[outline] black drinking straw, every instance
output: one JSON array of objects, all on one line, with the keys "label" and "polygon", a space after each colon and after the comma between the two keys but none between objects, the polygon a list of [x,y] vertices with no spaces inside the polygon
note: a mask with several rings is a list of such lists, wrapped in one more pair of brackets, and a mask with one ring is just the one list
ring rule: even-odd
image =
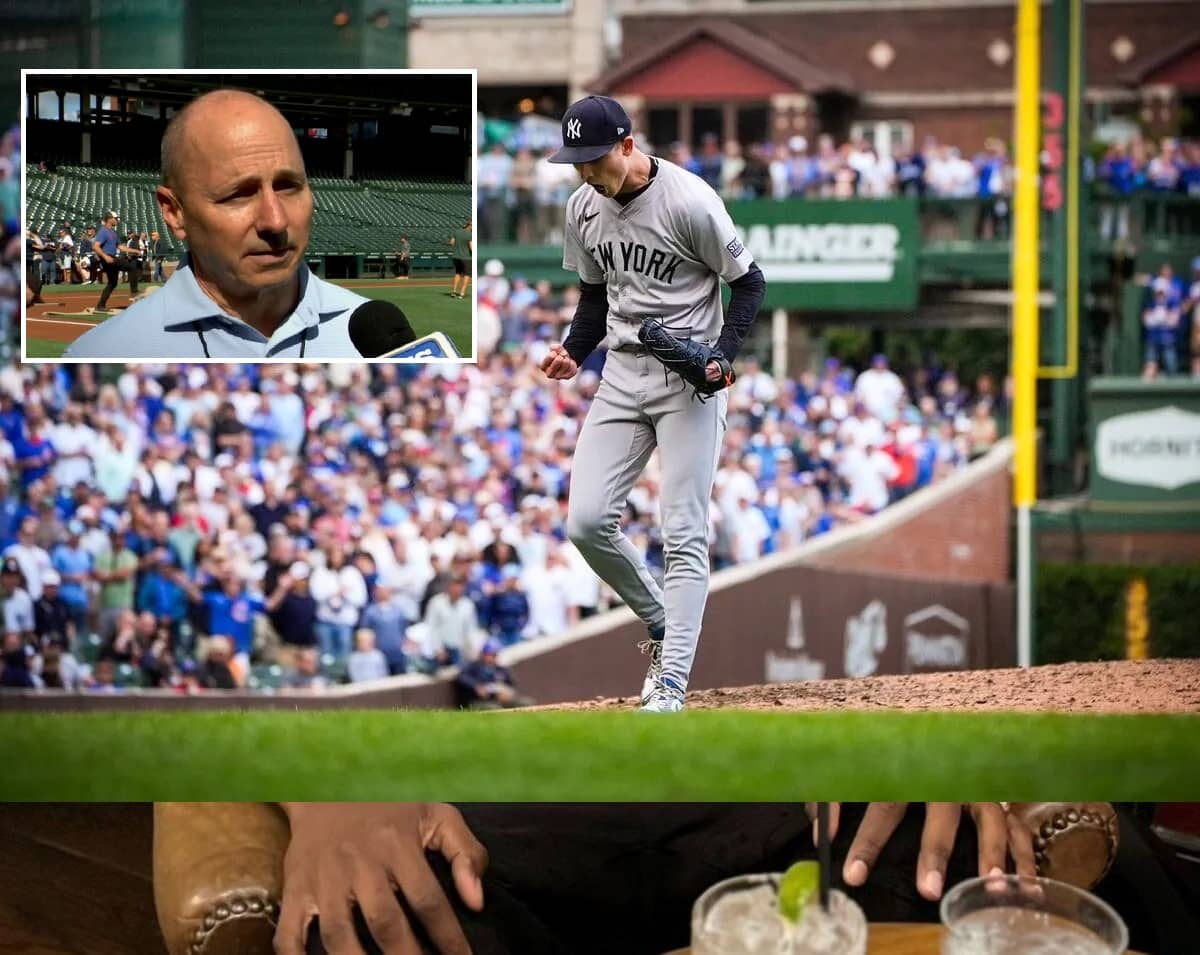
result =
[{"label": "black drinking straw", "polygon": [[819,901],[823,910],[828,911],[831,875],[830,818],[830,808],[828,802],[818,802],[817,807],[817,841],[819,868]]}]

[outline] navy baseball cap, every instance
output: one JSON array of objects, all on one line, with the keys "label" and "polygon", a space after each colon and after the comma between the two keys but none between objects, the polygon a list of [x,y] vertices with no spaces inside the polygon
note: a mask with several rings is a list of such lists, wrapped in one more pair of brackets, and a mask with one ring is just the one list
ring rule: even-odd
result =
[{"label": "navy baseball cap", "polygon": [[562,119],[562,134],[563,146],[550,158],[549,162],[574,164],[591,162],[600,158],[610,151],[613,146],[631,134],[632,123],[622,105],[610,97],[592,95],[577,101],[569,107]]}]

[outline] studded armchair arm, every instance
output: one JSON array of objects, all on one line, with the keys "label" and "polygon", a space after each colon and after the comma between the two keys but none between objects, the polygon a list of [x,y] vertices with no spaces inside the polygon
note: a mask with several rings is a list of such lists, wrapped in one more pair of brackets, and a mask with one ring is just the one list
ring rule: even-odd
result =
[{"label": "studded armchair arm", "polygon": [[273,955],[272,941],[279,910],[284,856],[290,835],[285,815],[272,803],[158,803],[154,810],[154,889],[158,919],[170,955]]},{"label": "studded armchair arm", "polygon": [[1034,835],[1035,854],[1039,875],[1089,889],[1096,885],[1108,871],[1115,857],[1119,840],[1117,815],[1111,803],[1070,803],[1037,802],[1010,804],[1010,811],[1022,818]]}]

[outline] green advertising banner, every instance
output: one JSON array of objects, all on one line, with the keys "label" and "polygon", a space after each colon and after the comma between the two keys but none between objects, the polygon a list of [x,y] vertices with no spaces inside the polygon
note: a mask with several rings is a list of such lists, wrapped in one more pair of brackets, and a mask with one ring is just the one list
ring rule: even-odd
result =
[{"label": "green advertising banner", "polygon": [[1200,383],[1180,377],[1146,381],[1138,378],[1094,378],[1090,384],[1091,409],[1093,421],[1091,497],[1095,500],[1129,502],[1169,502],[1193,506],[1200,503]]},{"label": "green advertising banner", "polygon": [[417,19],[424,16],[494,16],[517,15],[554,15],[567,13],[571,7],[571,0],[409,0],[410,18]]},{"label": "green advertising banner", "polygon": [[763,270],[767,280],[766,307],[821,310],[910,309],[917,304],[918,214],[915,198],[867,200],[760,200],[728,203],[740,239]]}]

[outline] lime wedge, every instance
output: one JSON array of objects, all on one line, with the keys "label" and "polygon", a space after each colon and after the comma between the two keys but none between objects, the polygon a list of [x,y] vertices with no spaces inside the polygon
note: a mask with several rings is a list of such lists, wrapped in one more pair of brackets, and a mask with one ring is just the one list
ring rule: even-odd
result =
[{"label": "lime wedge", "polygon": [[792,865],[784,874],[779,885],[779,911],[784,918],[793,923],[797,923],[806,907],[815,901],[819,890],[820,869],[817,861],[801,861]]}]

